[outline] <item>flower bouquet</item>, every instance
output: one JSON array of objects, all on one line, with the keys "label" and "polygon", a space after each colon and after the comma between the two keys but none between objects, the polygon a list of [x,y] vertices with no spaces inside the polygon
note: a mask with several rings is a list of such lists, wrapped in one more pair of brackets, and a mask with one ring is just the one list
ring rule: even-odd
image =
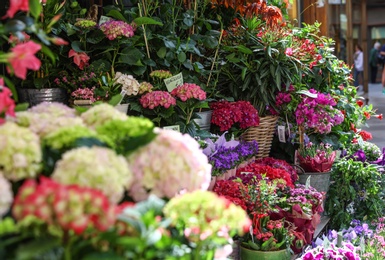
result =
[{"label": "flower bouquet", "polygon": [[305,172],[329,172],[335,160],[336,156],[336,152],[330,144],[324,143],[316,144],[309,142],[297,150],[297,156],[299,160],[299,164]]}]

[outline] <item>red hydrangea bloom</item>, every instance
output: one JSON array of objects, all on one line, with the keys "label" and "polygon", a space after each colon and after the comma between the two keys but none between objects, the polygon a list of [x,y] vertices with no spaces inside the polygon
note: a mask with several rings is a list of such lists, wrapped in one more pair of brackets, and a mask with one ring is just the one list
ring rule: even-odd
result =
[{"label": "red hydrangea bloom", "polygon": [[284,160],[274,158],[270,157],[268,157],[264,158],[256,159],[255,162],[260,164],[263,165],[272,166],[270,167],[281,169],[286,171],[290,174],[292,182],[293,183],[295,183],[298,179],[298,175],[296,170],[294,167]]},{"label": "red hydrangea bloom", "polygon": [[239,126],[239,128],[244,129],[254,126],[259,126],[259,118],[258,111],[252,106],[250,102],[246,101],[229,102],[224,100],[224,101],[215,102],[210,104],[210,107],[213,111],[211,121],[211,123],[219,127],[221,132],[227,131],[234,126]]}]

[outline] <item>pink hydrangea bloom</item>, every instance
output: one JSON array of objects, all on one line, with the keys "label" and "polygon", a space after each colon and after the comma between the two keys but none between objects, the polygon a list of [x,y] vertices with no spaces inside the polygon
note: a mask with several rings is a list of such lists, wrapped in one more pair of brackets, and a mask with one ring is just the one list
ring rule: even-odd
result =
[{"label": "pink hydrangea bloom", "polygon": [[90,100],[91,102],[95,102],[96,100],[94,95],[94,91],[95,87],[94,87],[90,89],[88,88],[79,88],[74,91],[71,93],[71,97],[76,98],[74,99],[86,100]]},{"label": "pink hydrangea bloom", "polygon": [[201,89],[201,87],[195,84],[189,83],[184,83],[184,84],[177,87],[171,91],[171,95],[178,98],[183,101],[190,99],[206,100],[206,92]]},{"label": "pink hydrangea bloom", "polygon": [[135,31],[135,27],[129,24],[122,21],[110,20],[100,25],[100,28],[108,39],[111,40],[122,37],[123,36],[129,38],[133,36]]},{"label": "pink hydrangea bloom", "polygon": [[15,76],[21,79],[26,79],[27,69],[30,69],[35,71],[39,70],[41,65],[41,61],[34,55],[42,48],[39,44],[32,42],[34,41],[29,41],[25,43],[18,43],[15,47],[11,48],[11,52],[8,56],[8,61],[11,65],[12,69],[7,65],[7,69],[10,74],[13,69]]},{"label": "pink hydrangea bloom", "polygon": [[183,191],[207,190],[209,186],[211,178],[211,167],[206,156],[199,147],[199,143],[187,134],[182,134],[176,131],[159,129],[157,137],[149,144],[137,150],[132,154],[127,157],[131,171],[134,175],[134,179],[129,189],[129,193],[135,201],[145,200],[150,194],[154,194],[162,198],[171,198]]},{"label": "pink hydrangea bloom", "polygon": [[176,105],[176,101],[174,97],[171,96],[169,92],[163,91],[155,91],[147,93],[140,98],[140,104],[145,108],[153,109],[160,106],[166,108],[166,109],[170,107],[171,106]]}]

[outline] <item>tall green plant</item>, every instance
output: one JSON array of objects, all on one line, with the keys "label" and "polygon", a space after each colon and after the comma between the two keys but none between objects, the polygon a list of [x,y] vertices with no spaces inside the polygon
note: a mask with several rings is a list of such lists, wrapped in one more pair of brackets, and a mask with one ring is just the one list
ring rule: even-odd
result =
[{"label": "tall green plant", "polygon": [[382,185],[384,177],[379,171],[376,165],[355,161],[350,158],[343,158],[334,165],[332,171],[331,178],[333,182],[330,187],[326,203],[326,210],[332,221],[330,221],[332,228],[338,230],[349,225],[353,219],[366,220],[374,220],[383,215],[383,209],[385,205],[384,200],[384,189]]}]

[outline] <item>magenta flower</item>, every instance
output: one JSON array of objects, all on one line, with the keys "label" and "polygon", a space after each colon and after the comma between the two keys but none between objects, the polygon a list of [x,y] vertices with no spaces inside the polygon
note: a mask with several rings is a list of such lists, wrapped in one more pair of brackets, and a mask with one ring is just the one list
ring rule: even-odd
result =
[{"label": "magenta flower", "polygon": [[109,40],[113,40],[117,38],[125,37],[129,38],[133,36],[135,31],[135,27],[129,24],[122,21],[110,20],[100,25],[100,28]]},{"label": "magenta flower", "polygon": [[331,132],[332,127],[343,123],[344,117],[340,110],[333,108],[337,105],[335,101],[330,94],[326,94],[320,93],[313,89],[310,89],[309,92],[318,95],[314,98],[307,95],[303,95],[303,99],[295,111],[296,121],[298,125],[303,125],[307,129],[312,129],[316,132],[323,134]]},{"label": "magenta flower", "polygon": [[19,78],[24,80],[26,79],[27,69],[30,69],[35,71],[39,70],[41,65],[41,61],[34,55],[42,48],[39,44],[33,42],[33,41],[29,41],[25,43],[18,43],[15,47],[11,48],[11,53],[7,55],[7,59],[10,64],[12,69],[7,65],[7,69],[10,74],[13,69],[15,76]]},{"label": "magenta flower", "polygon": [[176,105],[176,101],[174,97],[171,96],[169,92],[163,91],[155,91],[147,93],[140,98],[140,104],[145,108],[153,109],[157,107],[163,107],[167,109],[171,106],[172,106]]}]

